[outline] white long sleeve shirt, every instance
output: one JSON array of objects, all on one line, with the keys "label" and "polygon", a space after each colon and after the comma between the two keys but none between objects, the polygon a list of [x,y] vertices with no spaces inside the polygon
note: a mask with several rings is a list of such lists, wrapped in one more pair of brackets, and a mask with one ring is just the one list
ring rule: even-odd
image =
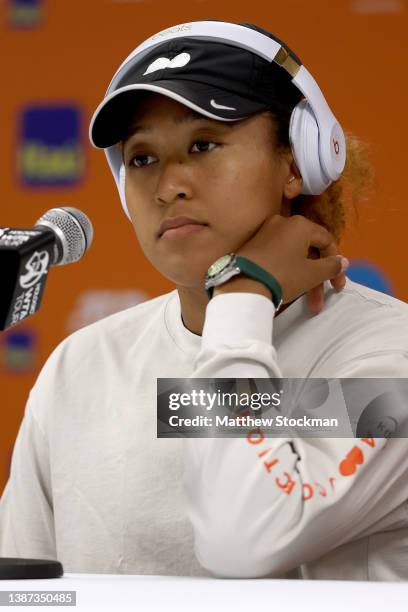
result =
[{"label": "white long sleeve shirt", "polygon": [[[274,318],[274,305],[264,295],[233,293],[216,296],[208,305],[202,338],[188,331],[182,323],[178,293],[174,291],[109,317],[76,332],[60,344],[47,361],[30,394],[13,453],[11,473],[0,503],[0,555],[59,559],[67,572],[120,573],[246,577],[297,575],[304,578],[378,580],[406,580],[408,576],[408,445],[407,439],[269,438],[252,444],[246,439],[156,439],[156,379],[198,377],[353,377],[408,378],[408,304],[348,280],[344,290],[338,293],[325,283],[325,309],[315,317],[308,312],[304,295]],[[343,461],[354,463],[354,470],[340,468]]]}]

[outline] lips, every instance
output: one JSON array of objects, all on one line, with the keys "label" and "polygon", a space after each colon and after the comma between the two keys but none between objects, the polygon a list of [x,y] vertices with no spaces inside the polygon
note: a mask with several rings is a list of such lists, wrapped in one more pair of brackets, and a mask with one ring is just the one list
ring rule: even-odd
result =
[{"label": "lips", "polygon": [[159,239],[167,230],[181,227],[185,225],[200,225],[204,226],[208,224],[203,223],[195,219],[187,217],[174,217],[176,218],[171,218],[164,221],[161,225],[158,234]]}]

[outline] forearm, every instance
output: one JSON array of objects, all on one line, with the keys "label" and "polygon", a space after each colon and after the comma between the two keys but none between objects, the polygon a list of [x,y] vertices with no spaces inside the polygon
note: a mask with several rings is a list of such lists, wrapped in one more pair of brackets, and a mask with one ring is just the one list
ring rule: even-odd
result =
[{"label": "forearm", "polygon": [[[408,494],[406,453],[403,441],[336,439],[307,439],[267,438],[260,432],[238,439],[185,439],[185,482],[189,515],[194,528],[197,556],[202,565],[217,575],[235,577],[278,576],[290,569],[322,555],[345,542],[359,537],[406,499]],[[199,356],[193,377],[282,377],[272,340],[273,308],[262,296],[232,295],[210,302]],[[359,362],[342,366],[347,376],[368,377],[379,368],[387,377],[388,367],[397,376],[407,377],[407,364],[391,355],[366,357]],[[344,465],[357,455],[362,459],[354,471],[344,470]],[[221,329],[217,318],[222,312],[231,314]]]},{"label": "forearm", "polygon": [[208,304],[202,338],[201,348],[196,357],[193,378],[225,377],[230,376],[236,378],[267,378],[282,377],[277,362],[277,355],[272,343],[273,320],[275,309],[271,299],[265,299],[265,296],[253,293],[232,293],[225,291],[225,295],[214,296]]}]

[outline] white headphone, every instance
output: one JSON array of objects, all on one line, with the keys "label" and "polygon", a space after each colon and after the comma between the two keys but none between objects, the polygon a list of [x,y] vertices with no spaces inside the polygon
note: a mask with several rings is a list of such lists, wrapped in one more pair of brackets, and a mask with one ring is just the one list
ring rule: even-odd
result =
[{"label": "white headphone", "polygon": [[[199,21],[177,25],[159,32],[142,43],[125,59],[115,74],[105,95],[105,99],[96,110],[90,124],[90,140],[94,120],[106,98],[115,91],[117,84],[128,70],[156,45],[182,37],[196,38],[206,41],[221,42],[249,50],[270,62],[274,61],[287,71],[292,78],[292,82],[305,97],[294,108],[291,115],[289,129],[289,139],[295,162],[303,179],[301,194],[319,195],[325,190],[333,180],[337,180],[344,169],[346,154],[345,140],[343,130],[330,109],[317,83],[305,67],[298,62],[280,42],[248,27],[227,22],[213,21]],[[123,208],[130,219],[125,196],[125,172],[119,143],[104,149],[110,167],[116,182]]]}]

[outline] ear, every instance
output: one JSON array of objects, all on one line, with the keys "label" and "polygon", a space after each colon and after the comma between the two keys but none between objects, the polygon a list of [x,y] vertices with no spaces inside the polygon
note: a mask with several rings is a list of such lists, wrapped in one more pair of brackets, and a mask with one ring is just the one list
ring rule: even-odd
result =
[{"label": "ear", "polygon": [[294,161],[292,153],[291,153],[286,157],[287,161],[287,170],[285,173],[285,181],[283,185],[283,193],[284,197],[290,200],[300,195],[302,187],[302,179],[298,169]]}]

